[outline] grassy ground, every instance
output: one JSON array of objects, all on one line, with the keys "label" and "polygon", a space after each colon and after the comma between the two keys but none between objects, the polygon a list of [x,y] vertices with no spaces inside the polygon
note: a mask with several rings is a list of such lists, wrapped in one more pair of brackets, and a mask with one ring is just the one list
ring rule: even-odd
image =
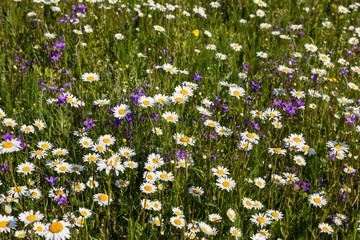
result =
[{"label": "grassy ground", "polygon": [[[32,239],[170,239],[234,239],[241,235],[240,239],[358,239],[359,201],[359,159],[359,111],[358,90],[359,80],[358,39],[360,35],[358,6],[350,1],[250,1],[167,1],[155,2],[147,1],[82,2],[69,0],[45,4],[30,0],[0,2],[0,77],[0,130],[3,136],[0,141],[1,187],[0,234],[2,239],[12,239],[23,236]],[[23,216],[33,215],[30,210],[41,213],[34,222],[27,222]],[[163,116],[168,110],[181,119],[175,123]],[[125,117],[117,116],[120,104],[127,105]],[[159,93],[170,99],[162,103],[152,99]],[[96,161],[87,163],[88,154],[99,154]],[[152,154],[165,163],[157,169]],[[74,134],[83,128],[88,140]],[[230,220],[227,213],[230,208],[236,213],[236,218]],[[43,130],[34,124],[39,118],[46,126]],[[53,149],[44,149],[40,141],[51,143]],[[88,209],[91,216],[85,218],[79,208]],[[218,128],[206,126],[208,120],[217,122]],[[148,182],[147,175],[155,175],[159,180]],[[83,82],[89,72],[96,80]],[[98,193],[113,200],[101,202]],[[58,177],[53,186],[45,178]],[[57,148],[68,150],[68,154],[59,155]],[[151,204],[148,210],[141,205],[142,200]],[[174,210],[177,206],[183,213],[178,217]],[[92,179],[98,183],[94,188],[88,183]],[[39,198],[30,194],[38,189]],[[154,132],[155,127],[161,129],[161,135]],[[119,185],[125,180],[129,182],[126,187]],[[230,46],[236,42],[239,52]],[[150,194],[146,185],[156,190]],[[118,33],[122,33],[123,39],[116,39]],[[48,37],[46,33],[55,34],[54,38]],[[271,214],[275,209],[280,217]],[[183,134],[175,141],[175,134]],[[129,160],[137,167],[129,167]],[[155,201],[162,205],[156,209]],[[227,169],[218,172],[219,166]],[[219,214],[216,219],[209,214]],[[52,164],[59,158],[59,165]],[[62,193],[54,191],[62,187]],[[61,202],[60,196],[68,198]],[[28,165],[31,171],[23,170]],[[68,168],[64,173],[61,166]]]}]

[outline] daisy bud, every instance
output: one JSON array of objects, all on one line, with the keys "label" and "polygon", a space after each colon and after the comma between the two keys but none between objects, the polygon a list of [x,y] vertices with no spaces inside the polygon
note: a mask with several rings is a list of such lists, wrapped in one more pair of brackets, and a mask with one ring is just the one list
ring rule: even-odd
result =
[{"label": "daisy bud", "polygon": [[10,204],[6,204],[5,207],[5,213],[10,214],[11,214],[12,210],[11,205]]}]

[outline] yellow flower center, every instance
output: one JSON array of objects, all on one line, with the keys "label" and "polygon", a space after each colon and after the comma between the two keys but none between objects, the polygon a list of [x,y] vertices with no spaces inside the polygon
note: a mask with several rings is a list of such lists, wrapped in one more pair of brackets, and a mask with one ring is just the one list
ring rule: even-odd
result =
[{"label": "yellow flower center", "polygon": [[186,95],[188,94],[188,91],[184,89],[183,88],[180,92],[181,94]]},{"label": "yellow flower center", "polygon": [[225,187],[229,187],[230,186],[230,182],[226,181],[225,181],[221,184]]},{"label": "yellow flower center", "polygon": [[200,192],[200,190],[198,189],[194,189],[193,192],[195,194],[199,194]]},{"label": "yellow flower center", "polygon": [[148,105],[150,104],[150,101],[146,100],[142,102],[144,103],[143,104],[147,106]]},{"label": "yellow flower center", "polygon": [[118,112],[120,115],[124,115],[125,114],[125,110],[123,109],[119,109]]},{"label": "yellow flower center", "polygon": [[62,223],[58,222],[54,222],[56,223],[52,223],[49,228],[49,231],[52,233],[58,233],[62,231],[64,227]]},{"label": "yellow flower center", "polygon": [[276,212],[272,212],[271,215],[276,218],[280,215]]},{"label": "yellow flower center", "polygon": [[181,140],[183,142],[190,142],[190,139],[187,137],[182,137]]},{"label": "yellow flower center", "polygon": [[60,190],[56,190],[55,193],[55,195],[59,196],[63,194],[64,193]]},{"label": "yellow flower center", "polygon": [[89,81],[92,81],[96,79],[92,76],[88,76],[86,79]]},{"label": "yellow flower center", "polygon": [[310,151],[309,147],[304,146],[304,147],[301,148],[305,151]]},{"label": "yellow flower center", "polygon": [[245,135],[249,138],[254,138],[255,137],[254,134],[250,133],[248,133]]},{"label": "yellow flower center", "polygon": [[148,185],[149,186],[145,186],[144,189],[147,191],[151,191],[152,189],[152,187]]},{"label": "yellow flower center", "polygon": [[340,144],[336,144],[335,143],[334,148],[338,149],[342,149],[342,146]]},{"label": "yellow flower center", "polygon": [[321,199],[319,198],[314,198],[314,200],[313,201],[318,204],[320,204],[321,203]]},{"label": "yellow flower center", "polygon": [[9,141],[10,142],[7,142],[3,143],[3,147],[6,148],[10,148],[15,145],[13,143]]},{"label": "yellow flower center", "polygon": [[22,191],[22,187],[15,187],[14,189],[14,193],[15,191],[17,193]]},{"label": "yellow flower center", "polygon": [[7,221],[1,221],[0,224],[0,228],[7,228],[9,226],[9,222]]},{"label": "yellow flower center", "polygon": [[26,220],[31,221],[33,221],[37,219],[38,218],[34,215],[30,215],[26,217]]},{"label": "yellow flower center", "polygon": [[61,171],[66,171],[67,169],[67,167],[66,166],[62,166],[58,169]]},{"label": "yellow flower center", "polygon": [[168,115],[167,120],[172,121],[174,120],[174,117],[173,116],[169,116]]},{"label": "yellow flower center", "polygon": [[43,144],[40,146],[44,149],[48,149],[49,147],[49,145],[47,144]]},{"label": "yellow flower center", "polygon": [[99,200],[104,202],[108,200],[108,197],[106,195],[102,194],[98,196],[98,198]]},{"label": "yellow flower center", "polygon": [[258,216],[257,221],[261,223],[265,223],[266,219],[262,217],[259,217]]},{"label": "yellow flower center", "polygon": [[236,96],[240,95],[240,91],[236,90],[232,92],[234,93],[233,94]]},{"label": "yellow flower center", "polygon": [[25,127],[26,132],[27,131],[30,131],[32,129],[29,127]]},{"label": "yellow flower center", "polygon": [[181,225],[182,221],[178,219],[177,219],[173,222],[177,225]]},{"label": "yellow flower center", "polygon": [[164,179],[169,179],[169,176],[167,174],[163,174],[159,176],[161,177],[159,178]]},{"label": "yellow flower center", "polygon": [[25,173],[26,172],[30,171],[30,167],[26,166],[27,167],[23,167],[22,169]]}]

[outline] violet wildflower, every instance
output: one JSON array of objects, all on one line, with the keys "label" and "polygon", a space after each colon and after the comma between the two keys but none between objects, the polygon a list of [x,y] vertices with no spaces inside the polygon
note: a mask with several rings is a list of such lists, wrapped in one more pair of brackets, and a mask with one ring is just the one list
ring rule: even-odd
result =
[{"label": "violet wildflower", "polygon": [[87,131],[90,131],[92,127],[97,126],[93,123],[93,119],[89,118],[87,118],[87,120],[82,123],[87,127]]},{"label": "violet wildflower", "polygon": [[49,183],[50,183],[51,186],[54,186],[55,182],[58,178],[59,177],[55,177],[55,178],[51,176],[50,178],[45,178],[45,180]]}]

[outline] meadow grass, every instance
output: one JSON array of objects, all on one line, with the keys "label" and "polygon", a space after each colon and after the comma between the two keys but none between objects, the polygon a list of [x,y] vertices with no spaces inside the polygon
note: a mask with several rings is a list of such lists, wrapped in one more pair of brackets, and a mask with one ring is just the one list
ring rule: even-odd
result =
[{"label": "meadow grass", "polygon": [[350,1],[303,0],[289,1],[141,1],[5,0],[0,2],[0,122],[1,139],[0,144],[1,183],[0,190],[0,237],[4,239],[245,239],[358,239],[359,195],[358,187],[360,114],[358,89],[360,69],[358,59],[360,30],[358,8],[360,4]]}]

